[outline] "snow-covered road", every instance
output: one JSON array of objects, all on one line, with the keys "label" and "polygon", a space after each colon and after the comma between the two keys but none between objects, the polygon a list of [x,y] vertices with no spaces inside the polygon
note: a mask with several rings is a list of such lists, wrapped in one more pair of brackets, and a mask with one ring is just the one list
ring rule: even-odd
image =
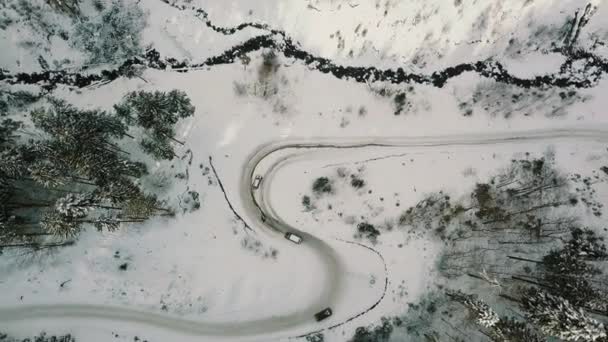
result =
[{"label": "snow-covered road", "polygon": [[[313,322],[313,314],[327,306],[334,307],[339,306],[339,301],[346,300],[340,294],[344,284],[345,271],[341,268],[340,258],[336,250],[324,240],[299,230],[285,222],[274,210],[264,198],[264,188],[272,182],[272,175],[289,157],[272,159],[277,152],[291,149],[298,151],[317,149],[353,149],[372,146],[383,147],[402,147],[464,145],[489,145],[493,144],[525,141],[529,142],[559,140],[589,140],[603,143],[608,142],[608,127],[599,126],[592,128],[586,128],[551,130],[533,130],[524,132],[492,134],[441,136],[433,137],[394,137],[346,139],[324,138],[290,139],[272,142],[256,148],[244,162],[239,188],[242,205],[246,211],[243,216],[257,232],[284,241],[283,234],[288,231],[297,233],[304,238],[303,244],[294,247],[312,249],[324,262],[324,275],[310,275],[314,276],[324,276],[325,286],[316,290],[316,300],[292,314],[278,317],[269,317],[238,323],[207,323],[184,319],[178,317],[133,309],[126,307],[81,304],[29,305],[0,308],[0,323],[4,324],[18,321],[36,319],[88,319],[127,322],[152,326],[185,334],[243,339],[247,337],[254,338],[264,334],[274,334],[285,331],[281,336],[286,337],[290,334],[287,329],[307,325]],[[360,315],[371,308],[358,312],[334,312],[335,320],[330,324],[319,323],[319,328],[331,328]],[[260,189],[254,191],[251,186],[253,176],[259,174],[265,176]],[[376,255],[370,251],[370,258],[376,258],[381,255]],[[298,155],[294,152],[290,157]],[[261,219],[263,213],[265,220]],[[262,167],[262,161],[266,161]]]}]

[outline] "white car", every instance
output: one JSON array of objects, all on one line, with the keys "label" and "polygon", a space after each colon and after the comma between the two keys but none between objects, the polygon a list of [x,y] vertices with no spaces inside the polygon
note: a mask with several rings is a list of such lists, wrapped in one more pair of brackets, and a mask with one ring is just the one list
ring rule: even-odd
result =
[{"label": "white car", "polygon": [[253,189],[258,189],[262,180],[262,176],[258,175],[253,179],[252,185]]},{"label": "white car", "polygon": [[288,231],[285,235],[285,238],[295,243],[295,244],[299,244],[303,241],[302,237],[299,236],[293,233],[289,232]]}]

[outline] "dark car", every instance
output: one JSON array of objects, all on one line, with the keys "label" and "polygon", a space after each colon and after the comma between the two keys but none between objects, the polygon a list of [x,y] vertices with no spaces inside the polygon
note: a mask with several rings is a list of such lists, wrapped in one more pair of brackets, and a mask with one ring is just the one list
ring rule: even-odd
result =
[{"label": "dark car", "polygon": [[323,320],[331,316],[332,315],[332,311],[331,308],[327,308],[319,312],[314,315],[315,318],[318,322]]}]

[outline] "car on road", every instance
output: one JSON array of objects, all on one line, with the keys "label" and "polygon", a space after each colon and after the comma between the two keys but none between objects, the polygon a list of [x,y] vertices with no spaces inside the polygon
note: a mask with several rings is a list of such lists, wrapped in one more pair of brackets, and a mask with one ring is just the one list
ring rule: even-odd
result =
[{"label": "car on road", "polygon": [[288,233],[285,233],[285,238],[297,244],[299,244],[301,243],[303,239],[300,236],[290,232],[286,232]]},{"label": "car on road", "polygon": [[253,189],[258,189],[262,180],[262,176],[258,175],[253,179],[252,185]]},{"label": "car on road", "polygon": [[319,312],[314,315],[315,318],[318,322],[323,320],[331,316],[333,312],[332,312],[331,308],[325,308],[325,309]]}]

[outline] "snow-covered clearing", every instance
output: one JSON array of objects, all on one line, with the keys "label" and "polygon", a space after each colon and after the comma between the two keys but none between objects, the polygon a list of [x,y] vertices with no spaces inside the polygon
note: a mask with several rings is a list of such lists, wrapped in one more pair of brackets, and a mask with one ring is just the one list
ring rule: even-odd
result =
[{"label": "snow-covered clearing", "polygon": [[[441,191],[456,198],[466,195],[475,184],[483,181],[514,158],[542,155],[547,149],[555,150],[557,166],[566,173],[588,174],[608,164],[606,78],[586,89],[523,89],[467,72],[439,88],[426,84],[391,85],[380,82],[366,84],[343,80],[305,66],[301,61],[278,55],[274,72],[262,74],[265,54],[259,50],[234,63],[185,72],[147,69],[139,78],[120,78],[108,84],[80,89],[58,87],[52,94],[80,107],[111,109],[126,93],[136,90],[184,90],[196,108],[195,115],[179,123],[177,137],[185,142],[177,154],[192,150],[192,162],[176,161],[154,163],[151,183],[164,184],[163,198],[179,209],[184,192],[195,189],[201,196],[201,210],[156,219],[111,233],[89,230],[81,234],[76,245],[52,252],[0,259],[0,332],[26,337],[43,330],[54,334],[71,333],[81,341],[131,341],[135,338],[151,341],[279,341],[340,325],[324,334],[326,341],[346,341],[358,327],[376,324],[381,317],[402,315],[434,285],[441,244],[427,236],[412,236],[394,227],[400,214],[432,192]],[[472,5],[472,1],[256,1],[182,1],[205,9],[219,26],[235,26],[243,22],[264,22],[287,33],[306,50],[344,65],[392,67],[429,73],[460,63],[496,59],[515,76],[530,78],[558,72],[566,57],[550,51],[550,43],[559,39],[565,19],[581,5],[575,1],[518,1]],[[143,32],[143,44],[155,47],[163,56],[200,61],[265,32],[251,28],[226,36],[207,28],[189,11],[181,11],[158,0],[145,0],[138,5],[146,12],[148,25]],[[50,60],[71,59],[64,65],[74,68],[86,63],[82,54],[63,41],[41,39],[30,26],[20,24],[0,33],[0,67],[15,72],[39,71],[36,47]],[[356,225],[365,221],[384,228],[376,243],[355,236]],[[293,244],[273,229],[279,226],[308,234],[301,245]],[[251,166],[252,156],[271,145],[286,146],[305,142],[313,147],[293,146],[270,154]],[[318,177],[329,177],[334,193],[314,196],[311,185]],[[230,202],[252,229],[247,229],[232,213],[210,166],[211,157]],[[605,33],[605,3],[586,29]],[[253,175],[264,175],[261,187],[248,198],[250,180],[244,170],[254,166]],[[52,312],[58,317],[39,317],[39,305],[67,305]],[[330,305],[334,316],[316,323],[312,314]],[[608,183],[598,184],[596,198],[608,204]],[[397,146],[327,147],[347,141],[353,145],[377,142]],[[264,222],[255,203],[278,224]],[[593,39],[586,35],[580,45],[588,47]],[[364,181],[362,186],[352,186],[353,177]],[[308,208],[303,203],[304,195],[311,198]],[[588,223],[603,223],[590,215]],[[515,139],[543,133],[532,139]]]}]

